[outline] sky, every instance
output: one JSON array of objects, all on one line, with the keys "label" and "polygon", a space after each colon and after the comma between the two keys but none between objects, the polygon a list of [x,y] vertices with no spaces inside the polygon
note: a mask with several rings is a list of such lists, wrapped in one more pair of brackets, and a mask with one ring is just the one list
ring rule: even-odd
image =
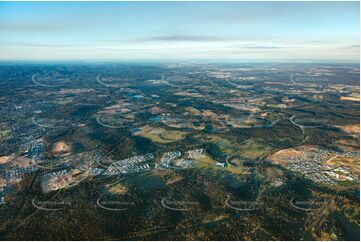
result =
[{"label": "sky", "polygon": [[360,9],[359,2],[0,2],[0,60],[180,60],[184,59],[201,60],[258,61],[308,61],[359,62],[360,42]]}]

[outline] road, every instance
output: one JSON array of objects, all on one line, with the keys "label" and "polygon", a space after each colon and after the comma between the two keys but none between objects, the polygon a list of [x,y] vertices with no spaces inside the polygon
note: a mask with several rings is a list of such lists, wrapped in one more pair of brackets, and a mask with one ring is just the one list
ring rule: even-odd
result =
[{"label": "road", "polygon": [[293,116],[289,118],[290,122],[294,125],[300,128],[304,136],[305,135],[307,135],[305,133],[304,126],[301,125],[296,123],[294,120],[295,116],[296,117],[294,114]]},{"label": "road", "polygon": [[291,74],[290,77],[290,82],[293,84],[298,84],[294,81],[293,77],[297,74]]}]

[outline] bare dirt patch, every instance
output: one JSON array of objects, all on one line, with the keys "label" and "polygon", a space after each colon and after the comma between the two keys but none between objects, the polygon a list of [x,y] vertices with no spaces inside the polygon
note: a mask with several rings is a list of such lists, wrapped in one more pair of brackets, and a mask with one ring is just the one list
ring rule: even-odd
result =
[{"label": "bare dirt patch", "polygon": [[69,155],[71,152],[71,146],[64,142],[64,141],[60,141],[56,143],[53,146],[52,150],[53,154],[54,154],[58,156],[62,156]]},{"label": "bare dirt patch", "polygon": [[351,124],[353,125],[337,126],[337,127],[343,130],[348,133],[353,134],[359,134],[360,132],[360,124]]},{"label": "bare dirt patch", "polygon": [[360,99],[359,97],[353,97],[343,96],[339,98],[341,99],[339,100],[348,101],[358,101],[359,103]]},{"label": "bare dirt patch", "polygon": [[6,164],[11,161],[14,157],[12,156],[1,156],[0,159],[0,164]]}]

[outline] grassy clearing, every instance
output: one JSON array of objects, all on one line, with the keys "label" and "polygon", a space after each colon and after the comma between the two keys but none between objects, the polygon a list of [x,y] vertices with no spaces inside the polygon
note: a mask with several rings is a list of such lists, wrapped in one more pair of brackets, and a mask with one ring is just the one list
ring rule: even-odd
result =
[{"label": "grassy clearing", "polygon": [[169,143],[178,141],[184,139],[187,134],[187,132],[171,130],[167,130],[163,128],[158,128],[152,127],[147,125],[141,128],[141,132],[140,130],[136,135],[138,135],[151,140],[154,142],[161,143]]},{"label": "grassy clearing", "polygon": [[270,146],[263,144],[253,139],[250,139],[240,146],[239,153],[242,157],[250,159],[255,159],[264,157],[271,153],[272,149]]},{"label": "grassy clearing", "polygon": [[202,158],[199,158],[195,164],[196,167],[199,168],[204,168],[215,167],[215,165],[217,161],[216,161],[209,156],[210,155],[206,155]]},{"label": "grassy clearing", "polygon": [[226,168],[227,171],[231,173],[236,175],[243,174],[249,174],[249,169],[248,169],[245,167],[240,159],[234,159],[229,162]]}]

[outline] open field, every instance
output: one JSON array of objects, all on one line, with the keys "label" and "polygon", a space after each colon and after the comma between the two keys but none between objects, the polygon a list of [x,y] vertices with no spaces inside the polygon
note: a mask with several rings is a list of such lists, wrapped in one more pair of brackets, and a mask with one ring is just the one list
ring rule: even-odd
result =
[{"label": "open field", "polygon": [[135,134],[143,137],[147,138],[153,141],[153,142],[165,144],[175,142],[184,139],[187,133],[182,131],[170,130],[169,130],[162,128],[157,128],[150,126],[143,126],[140,131]]},{"label": "open field", "polygon": [[359,102],[360,100],[360,98],[358,97],[352,97],[342,96],[340,99],[340,100],[345,101],[354,101]]}]

